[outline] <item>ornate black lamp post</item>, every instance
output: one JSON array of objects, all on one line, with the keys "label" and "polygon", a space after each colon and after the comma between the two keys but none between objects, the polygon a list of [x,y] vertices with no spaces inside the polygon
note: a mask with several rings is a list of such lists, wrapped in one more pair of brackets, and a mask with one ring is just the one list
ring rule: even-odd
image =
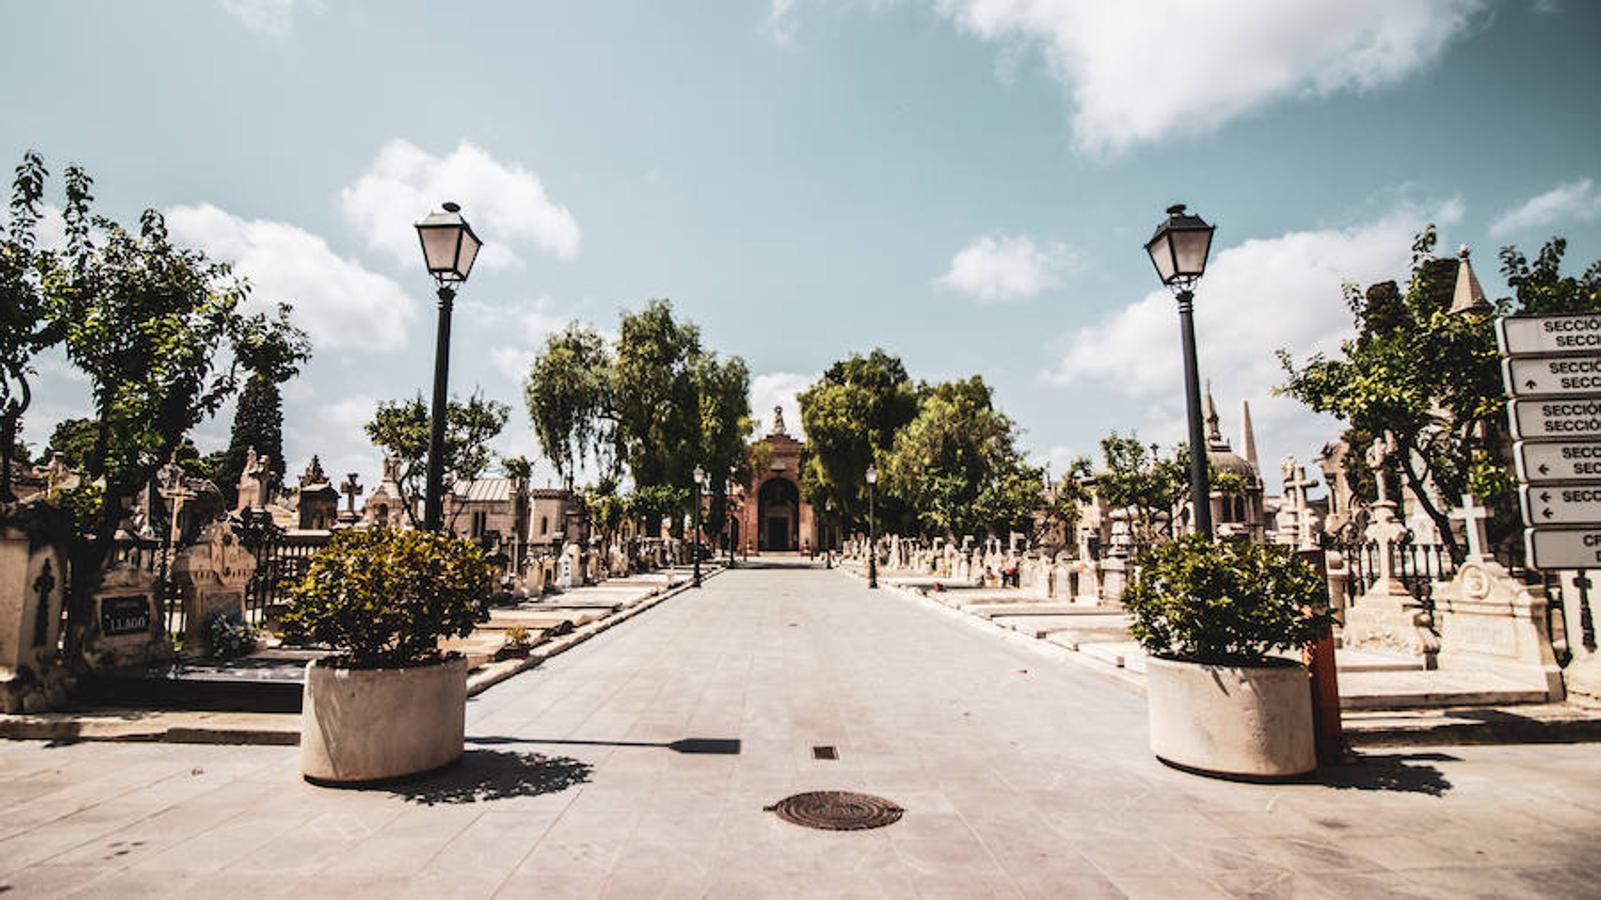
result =
[{"label": "ornate black lamp post", "polygon": [[443,458],[447,396],[451,317],[456,286],[466,281],[482,244],[460,213],[457,203],[443,203],[443,212],[432,213],[416,225],[428,270],[438,285],[438,320],[424,519],[426,529],[439,531],[443,518]]},{"label": "ornate black lamp post", "polygon": [[694,482],[692,518],[693,523],[692,568],[692,585],[698,589],[702,584],[700,550],[700,503],[701,489],[706,481],[706,471],[698,464],[692,472]]},{"label": "ornate black lamp post", "polygon": [[878,472],[875,464],[870,464],[866,471],[866,480],[869,487],[869,583],[869,588],[877,589],[876,544],[876,517],[875,502],[876,482],[878,478]]},{"label": "ornate black lamp post", "polygon": [[1196,345],[1193,322],[1193,285],[1204,272],[1215,227],[1196,216],[1187,214],[1183,203],[1168,207],[1168,218],[1161,223],[1145,247],[1163,283],[1175,291],[1181,323],[1188,422],[1192,493],[1196,530],[1209,540],[1213,535],[1206,445],[1203,428]]}]

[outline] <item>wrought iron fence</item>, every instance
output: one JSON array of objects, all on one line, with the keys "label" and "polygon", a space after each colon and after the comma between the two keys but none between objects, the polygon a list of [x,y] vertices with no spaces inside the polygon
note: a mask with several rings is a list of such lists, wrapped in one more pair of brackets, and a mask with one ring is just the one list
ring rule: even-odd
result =
[{"label": "wrought iron fence", "polygon": [[304,533],[290,533],[271,522],[270,518],[258,510],[247,515],[235,526],[242,544],[255,555],[256,568],[246,587],[244,600],[246,622],[253,625],[262,625],[272,607],[284,604],[295,582],[305,575],[311,558],[317,551],[329,543],[331,536],[328,532]]},{"label": "wrought iron fence", "polygon": [[[1391,572],[1424,607],[1433,612],[1433,582],[1448,580],[1454,576],[1460,561],[1446,545],[1401,543],[1389,546]],[[1339,551],[1343,558],[1346,572],[1342,608],[1349,608],[1377,582],[1381,568],[1379,556],[1385,548],[1377,542],[1329,543],[1324,550]]]}]

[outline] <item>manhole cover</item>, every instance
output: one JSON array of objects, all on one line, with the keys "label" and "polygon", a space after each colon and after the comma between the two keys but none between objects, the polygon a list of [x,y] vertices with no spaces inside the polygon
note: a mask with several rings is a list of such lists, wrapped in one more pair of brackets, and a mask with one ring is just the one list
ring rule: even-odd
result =
[{"label": "manhole cover", "polygon": [[892,824],[900,819],[904,810],[889,800],[872,795],[840,791],[816,791],[792,795],[767,808],[784,820],[797,825],[824,830],[863,830],[881,827]]}]

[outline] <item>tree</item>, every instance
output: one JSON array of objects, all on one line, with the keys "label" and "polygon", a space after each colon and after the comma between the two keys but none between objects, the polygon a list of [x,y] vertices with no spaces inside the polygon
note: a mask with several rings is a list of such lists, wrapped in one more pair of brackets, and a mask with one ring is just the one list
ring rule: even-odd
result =
[{"label": "tree", "polygon": [[[815,507],[831,504],[847,523],[865,522],[868,510],[868,493],[865,476],[868,465],[888,454],[898,433],[918,415],[918,395],[900,359],[876,348],[866,356],[857,354],[833,364],[815,383],[797,395],[803,427],[807,438],[806,456],[801,469],[801,490]],[[900,518],[894,497],[878,510],[881,519],[893,522]]]},{"label": "tree", "polygon": [[[476,390],[465,403],[454,400],[447,401],[443,455],[443,489],[449,491],[456,482],[476,480],[486,470],[495,457],[488,445],[502,430],[509,416],[509,406],[486,398]],[[418,483],[426,471],[431,421],[429,410],[420,394],[411,400],[382,402],[364,429],[371,441],[401,461],[399,485],[408,498],[423,496]],[[415,503],[407,502],[404,506],[413,525],[419,524]]]},{"label": "tree", "polygon": [[1564,276],[1560,273],[1561,262],[1566,250],[1566,239],[1555,237],[1544,244],[1532,265],[1514,246],[1503,247],[1500,252],[1501,273],[1515,293],[1516,308],[1521,313],[1543,315],[1601,310],[1601,261],[1593,262],[1580,277]]},{"label": "tree", "polygon": [[[39,153],[28,150],[15,170],[8,225],[0,240],[0,502],[14,499],[11,486],[13,461],[17,456],[20,419],[31,403],[31,360],[36,353],[60,339],[60,320],[49,315],[48,301],[41,281],[53,263],[53,254],[36,250],[36,234],[47,171]],[[87,179],[73,169],[68,172],[69,183],[87,187]]]},{"label": "tree", "polygon": [[1179,447],[1170,458],[1161,456],[1157,445],[1144,445],[1133,433],[1125,437],[1114,431],[1100,441],[1104,467],[1094,478],[1094,491],[1110,508],[1127,510],[1132,535],[1136,548],[1150,547],[1171,533],[1173,511],[1185,498],[1189,488],[1187,447]]},{"label": "tree", "polygon": [[296,375],[300,366],[310,358],[310,345],[304,333],[288,323],[289,305],[279,303],[272,318],[260,313],[243,320],[236,351],[241,367],[251,373],[239,397],[228,446],[221,459],[206,475],[217,485],[231,506],[236,500],[237,487],[250,450],[254,448],[265,460],[275,480],[281,483],[286,473],[282,432],[283,420],[281,395],[278,386]]},{"label": "tree", "polygon": [[[1397,450],[1392,463],[1454,554],[1458,548],[1446,505],[1470,489],[1483,496],[1497,493],[1494,483],[1506,481],[1506,466],[1497,453],[1497,420],[1505,408],[1498,352],[1491,318],[1450,313],[1458,261],[1432,256],[1437,234],[1430,225],[1413,242],[1411,275],[1404,292],[1393,281],[1371,285],[1364,293],[1349,285],[1345,293],[1355,321],[1356,337],[1343,341],[1337,358],[1315,355],[1299,370],[1285,351],[1279,353],[1289,381],[1279,390],[1370,435],[1393,434]],[[1509,302],[1499,301],[1496,312],[1506,313]]]},{"label": "tree", "polygon": [[993,392],[978,375],[968,379],[939,384],[925,391],[916,417],[895,436],[891,450],[883,459],[883,480],[887,493],[907,503],[925,530],[950,537],[1025,527],[1042,502],[1043,481],[1042,472],[1026,464],[1016,446],[1017,428],[1011,419],[993,407]]},{"label": "tree", "polygon": [[[93,594],[104,566],[115,550],[113,539],[127,503],[150,481],[187,433],[238,389],[240,341],[245,340],[245,321],[236,310],[249,292],[227,263],[212,261],[202,253],[173,246],[160,213],[146,209],[134,234],[112,221],[90,215],[89,177],[77,169],[67,170],[66,255],[43,278],[51,315],[60,325],[68,359],[88,375],[94,410],[94,439],[83,462],[87,478],[79,496],[66,498],[88,533],[70,548],[75,575],[69,603],[68,656],[77,657],[91,623]],[[222,366],[223,351],[233,349],[233,362]]]},{"label": "tree", "polygon": [[615,421],[610,398],[611,359],[602,336],[592,329],[573,324],[547,338],[545,347],[534,361],[524,385],[525,404],[543,453],[571,491],[576,469],[592,455],[597,461],[606,460],[604,468],[615,469],[618,454],[604,452],[615,444]]},{"label": "tree", "polygon": [[637,487],[669,484],[688,487],[701,439],[695,360],[701,353],[699,330],[694,324],[675,321],[670,300],[650,300],[640,312],[623,315],[614,355],[611,392],[623,454]]},{"label": "tree", "polygon": [[95,420],[87,418],[70,418],[58,422],[52,432],[43,455],[47,461],[56,453],[60,453],[66,466],[80,470],[86,468],[93,453],[98,433],[98,426]]},{"label": "tree", "polygon": [[719,535],[726,526],[728,513],[727,485],[730,479],[748,483],[751,471],[748,467],[747,438],[753,428],[749,403],[749,370],[742,358],[736,356],[723,361],[715,353],[704,353],[696,358],[694,372],[699,409],[698,462],[709,476],[706,490],[710,498],[709,513],[703,523],[708,534]]}]

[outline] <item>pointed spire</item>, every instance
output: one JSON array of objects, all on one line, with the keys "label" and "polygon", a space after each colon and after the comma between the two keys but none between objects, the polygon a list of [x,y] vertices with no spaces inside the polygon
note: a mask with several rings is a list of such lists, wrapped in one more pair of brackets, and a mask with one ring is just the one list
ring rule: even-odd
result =
[{"label": "pointed spire", "polygon": [[1219,443],[1222,439],[1219,424],[1219,419],[1212,393],[1210,379],[1205,381],[1205,392],[1203,400],[1204,418],[1207,425],[1209,443]]},{"label": "pointed spire", "polygon": [[1486,314],[1492,312],[1493,308],[1487,299],[1470,263],[1470,249],[1464,244],[1459,247],[1459,268],[1455,285],[1453,303],[1450,310],[1451,314]]},{"label": "pointed spire", "polygon": [[1243,456],[1250,465],[1253,470],[1260,471],[1252,421],[1248,401],[1242,400],[1241,419],[1241,439]]}]

